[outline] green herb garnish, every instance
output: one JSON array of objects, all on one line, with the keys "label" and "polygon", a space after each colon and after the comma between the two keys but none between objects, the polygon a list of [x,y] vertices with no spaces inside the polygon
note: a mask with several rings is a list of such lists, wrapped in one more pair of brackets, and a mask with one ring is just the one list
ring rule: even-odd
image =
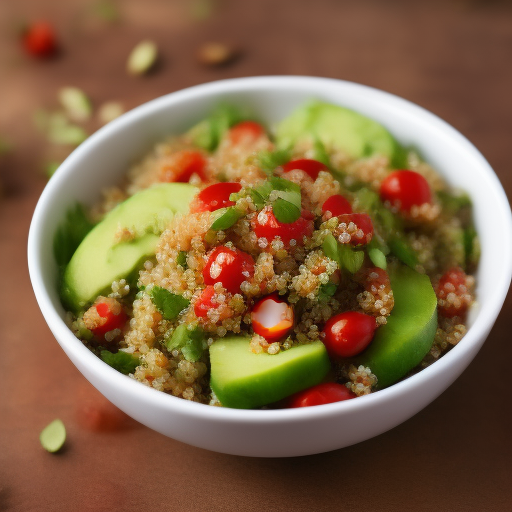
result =
[{"label": "green herb garnish", "polygon": [[364,252],[360,250],[356,250],[351,246],[347,244],[342,244],[337,241],[332,234],[328,234],[324,240],[322,248],[325,255],[337,263],[340,269],[345,269],[351,273],[357,272],[361,267],[364,261]]},{"label": "green herb garnish", "polygon": [[330,167],[330,159],[324,145],[319,138],[315,138],[313,142],[313,159],[314,159],[322,163],[328,167]]},{"label": "green herb garnish", "polygon": [[284,223],[292,223],[299,219],[302,211],[290,202],[280,198],[279,198],[273,203],[273,207],[272,207],[274,215],[279,222]]},{"label": "green herb garnish", "polygon": [[291,151],[287,149],[280,149],[282,150],[268,151],[261,151],[258,155],[258,165],[266,174],[271,175],[274,170],[278,167],[283,165],[289,161],[291,157]]},{"label": "green herb garnish", "polygon": [[329,282],[324,284],[320,285],[318,293],[318,300],[322,302],[325,302],[334,295],[336,291],[338,286],[333,282]]},{"label": "green herb garnish", "polygon": [[239,108],[228,104],[221,104],[205,119],[190,129],[187,134],[192,140],[195,145],[210,152],[216,149],[225,132],[234,125],[242,121],[247,119]]},{"label": "green herb garnish", "polygon": [[199,326],[190,326],[186,324],[180,324],[170,335],[166,334],[165,339],[166,348],[171,352],[174,350],[180,350],[187,361],[195,362],[201,358],[204,348],[204,332]]},{"label": "green herb garnish", "polygon": [[40,435],[40,440],[42,447],[50,453],[54,453],[60,450],[64,444],[66,437],[66,431],[65,427],[63,423],[60,419],[56,419],[53,421],[43,429]]},{"label": "green herb garnish", "polygon": [[131,354],[127,353],[123,351],[118,351],[117,353],[113,353],[107,350],[101,350],[100,355],[101,359],[110,366],[121,373],[127,375],[133,373],[140,364],[139,358]]},{"label": "green herb garnish", "polygon": [[418,258],[416,253],[414,250],[402,235],[396,235],[392,237],[388,241],[391,253],[393,254],[402,262],[413,269],[418,265]]},{"label": "green herb garnish", "polygon": [[190,303],[190,301],[181,295],[175,294],[165,289],[155,285],[151,290],[151,298],[155,306],[162,314],[165,319],[170,320],[174,320]]},{"label": "green herb garnish", "polygon": [[212,213],[212,217],[215,219],[212,224],[210,228],[215,231],[225,230],[233,226],[238,220],[244,216],[236,207],[232,206],[226,208],[222,208]]},{"label": "green herb garnish", "polygon": [[188,268],[187,261],[187,252],[185,251],[180,251],[178,254],[176,261],[177,265],[178,265],[186,269]]},{"label": "green herb garnish", "polygon": [[373,247],[368,250],[368,255],[373,264],[377,267],[385,270],[387,267],[386,257],[385,255],[380,249]]},{"label": "green herb garnish", "polygon": [[59,227],[54,237],[53,246],[54,256],[58,266],[63,267],[68,264],[75,251],[85,237],[94,226],[94,225],[88,218],[82,205],[77,204],[68,211],[65,220]]}]

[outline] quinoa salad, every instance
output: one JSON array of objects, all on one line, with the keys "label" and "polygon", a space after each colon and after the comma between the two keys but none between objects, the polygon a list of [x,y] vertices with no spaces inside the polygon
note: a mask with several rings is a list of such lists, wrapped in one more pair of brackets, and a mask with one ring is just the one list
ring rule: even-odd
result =
[{"label": "quinoa salad", "polygon": [[73,334],[107,364],[143,384],[176,397],[214,406],[241,408],[282,408],[318,405],[359,397],[382,389],[429,366],[459,342],[466,333],[466,316],[474,301],[475,273],[479,254],[478,240],[473,226],[471,202],[465,193],[454,189],[414,151],[402,147],[380,124],[351,110],[314,100],[296,110],[275,126],[268,126],[231,105],[222,105],[190,130],[157,143],[148,155],[129,169],[122,183],[103,192],[103,200],[86,211],[78,204],[56,235],[55,252],[61,271],[60,293]]}]

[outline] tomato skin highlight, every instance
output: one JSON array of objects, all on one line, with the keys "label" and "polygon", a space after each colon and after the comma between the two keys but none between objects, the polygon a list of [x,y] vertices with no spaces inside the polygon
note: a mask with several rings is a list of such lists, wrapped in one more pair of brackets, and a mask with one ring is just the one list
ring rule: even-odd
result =
[{"label": "tomato skin highlight", "polygon": [[229,198],[231,194],[239,192],[242,188],[240,183],[228,182],[222,182],[220,183],[216,183],[205,188],[199,192],[192,202],[190,208],[191,213],[195,213],[208,211],[212,212],[221,208],[225,208],[236,204],[232,201]]},{"label": "tomato skin highlight", "polygon": [[467,288],[467,276],[463,270],[459,267],[453,267],[444,273],[437,285],[435,290],[438,301],[438,310],[440,315],[448,318],[452,318],[456,316],[464,316],[466,313],[472,300]]},{"label": "tomato skin highlight", "polygon": [[356,398],[357,396],[345,386],[341,384],[328,382],[330,383],[322,383],[305,390],[292,395],[286,402],[286,406],[289,408],[295,408],[322,405],[346,400]]},{"label": "tomato skin highlight", "polygon": [[315,218],[308,212],[303,210],[300,217],[295,222],[289,223],[282,223],[277,220],[273,212],[271,207],[266,207],[257,215],[251,220],[252,227],[258,238],[266,238],[269,245],[278,235],[286,248],[290,246],[291,239],[296,240],[296,245],[304,245],[303,236],[309,237],[313,232],[314,226],[312,218]]},{"label": "tomato skin highlight", "polygon": [[354,311],[348,311],[334,316],[327,321],[323,330],[324,335],[323,342],[328,352],[331,357],[352,357],[364,351],[373,339],[377,324],[374,317],[366,314]]},{"label": "tomato skin highlight", "polygon": [[165,182],[175,182],[188,183],[193,174],[196,174],[202,181],[206,181],[206,176],[205,171],[207,163],[206,159],[200,151],[192,150],[182,150],[173,156],[171,163],[162,167],[160,177],[160,181]]},{"label": "tomato skin highlight", "polygon": [[209,253],[206,264],[203,270],[203,278],[206,285],[213,285],[218,282],[230,293],[235,294],[240,292],[240,287],[243,281],[250,280],[254,274],[254,259],[248,254],[238,249],[234,249],[224,246],[218,246]]},{"label": "tomato skin highlight", "polygon": [[265,132],[264,128],[258,123],[254,121],[244,121],[239,123],[234,126],[229,130],[228,135],[230,142],[234,145],[245,144],[252,143],[266,133]]},{"label": "tomato skin highlight", "polygon": [[316,180],[321,170],[322,171],[328,171],[328,167],[324,164],[316,160],[310,159],[296,159],[298,160],[293,160],[283,165],[283,171],[286,173],[296,169],[299,169],[303,171],[310,177],[314,180]]},{"label": "tomato skin highlight", "polygon": [[[293,327],[294,321],[294,315],[292,307],[283,300],[280,299],[277,293],[274,293],[259,300],[253,307],[251,311],[251,317],[252,327],[255,333],[263,337],[270,343],[277,341],[287,335]],[[274,318],[270,318],[273,313]]]},{"label": "tomato skin highlight", "polygon": [[22,42],[26,53],[34,57],[42,59],[52,57],[57,51],[58,46],[54,28],[47,22],[42,20],[34,22],[28,26],[22,37]]},{"label": "tomato skin highlight", "polygon": [[362,245],[366,244],[370,242],[373,236],[374,231],[373,224],[371,218],[368,214],[364,213],[352,213],[348,214],[337,215],[340,223],[344,223],[348,226],[351,222],[355,224],[362,232],[363,236],[360,238],[353,236],[350,241],[350,245]]},{"label": "tomato skin highlight", "polygon": [[416,172],[408,170],[398,170],[389,174],[382,182],[380,188],[380,196],[382,201],[388,201],[394,206],[399,208],[399,210],[405,213],[409,213],[412,207],[432,202],[432,193],[429,185],[425,178],[420,174]]},{"label": "tomato skin highlight", "polygon": [[352,208],[350,204],[346,198],[338,194],[330,196],[323,204],[322,207],[322,212],[325,214],[330,211],[331,217],[336,217],[340,215],[352,213]]}]

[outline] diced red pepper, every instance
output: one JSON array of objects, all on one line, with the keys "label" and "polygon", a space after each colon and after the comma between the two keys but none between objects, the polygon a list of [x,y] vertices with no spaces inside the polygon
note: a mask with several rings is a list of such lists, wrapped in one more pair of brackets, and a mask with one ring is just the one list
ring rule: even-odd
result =
[{"label": "diced red pepper", "polygon": [[232,206],[236,203],[229,199],[231,194],[239,192],[242,188],[240,183],[228,182],[219,182],[202,189],[193,200],[190,207],[190,212],[195,213],[209,211],[211,212],[226,207]]},{"label": "diced red pepper", "polygon": [[374,232],[373,225],[371,218],[367,213],[351,213],[347,214],[338,215],[338,217],[340,224],[344,223],[348,227],[352,223],[357,227],[356,231],[351,234],[350,244],[355,245],[363,245],[368,243],[371,241]]},{"label": "diced red pepper", "polygon": [[196,174],[202,181],[206,181],[206,168],[207,162],[205,157],[200,151],[192,150],[182,150],[173,155],[170,162],[162,167],[160,173],[160,181],[165,182],[177,182],[188,183],[193,174]]},{"label": "diced red pepper", "polygon": [[252,121],[244,121],[237,124],[230,129],[228,135],[230,140],[232,144],[236,145],[243,144],[251,144],[263,135],[265,134],[265,130],[259,123]]}]

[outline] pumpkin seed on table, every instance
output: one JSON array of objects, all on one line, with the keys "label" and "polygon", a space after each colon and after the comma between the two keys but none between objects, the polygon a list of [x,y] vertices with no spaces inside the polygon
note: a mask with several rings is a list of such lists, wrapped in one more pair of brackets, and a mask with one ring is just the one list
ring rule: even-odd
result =
[{"label": "pumpkin seed on table", "polygon": [[202,45],[197,52],[197,59],[202,64],[210,66],[219,66],[228,63],[238,56],[238,52],[235,47],[227,44],[216,42],[209,42]]},{"label": "pumpkin seed on table", "polygon": [[40,440],[42,447],[50,453],[54,453],[60,450],[64,444],[66,437],[66,431],[65,427],[63,423],[60,419],[56,419],[53,421],[43,429],[40,435]]},{"label": "pumpkin seed on table", "polygon": [[92,113],[92,108],[91,103],[88,97],[81,89],[74,87],[63,87],[58,92],[59,101],[64,108],[69,119],[80,122],[90,120]]},{"label": "pumpkin seed on table", "polygon": [[127,63],[127,71],[133,75],[142,75],[147,73],[155,64],[158,56],[158,50],[156,44],[152,41],[146,40],[137,44],[130,54]]}]

